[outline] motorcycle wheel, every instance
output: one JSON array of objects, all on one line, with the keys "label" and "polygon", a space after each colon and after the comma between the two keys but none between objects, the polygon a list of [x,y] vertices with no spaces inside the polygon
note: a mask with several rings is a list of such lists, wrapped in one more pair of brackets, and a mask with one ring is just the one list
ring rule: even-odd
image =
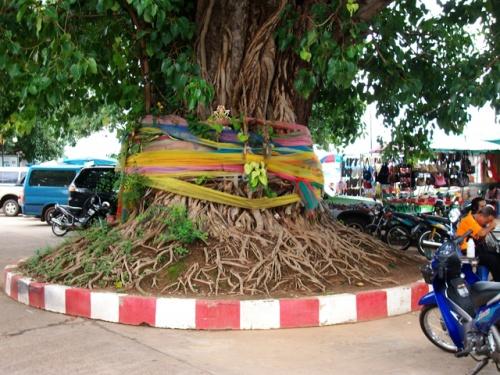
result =
[{"label": "motorcycle wheel", "polygon": [[436,304],[424,306],[421,311],[419,319],[421,328],[428,340],[441,349],[449,353],[457,353],[457,348],[449,335],[445,324],[441,316],[440,310]]},{"label": "motorcycle wheel", "polygon": [[406,250],[410,247],[411,243],[411,235],[409,231],[405,228],[401,226],[397,225],[390,228],[387,232],[385,237],[386,241],[391,248],[398,250]]},{"label": "motorcycle wheel", "polygon": [[[51,222],[52,231],[56,236],[61,237],[67,234],[68,230],[68,228],[63,228],[59,226],[55,223]],[[62,215],[55,217],[58,219],[60,219],[64,216]]]},{"label": "motorcycle wheel", "polygon": [[430,241],[439,243],[443,243],[443,236],[439,232],[435,231],[426,231],[419,237],[417,248],[419,253],[430,261],[433,257],[435,252],[436,252],[437,248],[430,246],[425,245],[423,241]]}]

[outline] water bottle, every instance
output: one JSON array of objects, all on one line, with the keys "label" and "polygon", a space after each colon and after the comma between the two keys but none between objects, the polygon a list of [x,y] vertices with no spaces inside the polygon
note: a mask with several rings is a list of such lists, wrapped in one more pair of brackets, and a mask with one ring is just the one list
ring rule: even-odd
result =
[{"label": "water bottle", "polygon": [[471,238],[470,238],[467,243],[467,250],[466,254],[467,258],[474,258],[475,256],[475,243],[473,239]]}]

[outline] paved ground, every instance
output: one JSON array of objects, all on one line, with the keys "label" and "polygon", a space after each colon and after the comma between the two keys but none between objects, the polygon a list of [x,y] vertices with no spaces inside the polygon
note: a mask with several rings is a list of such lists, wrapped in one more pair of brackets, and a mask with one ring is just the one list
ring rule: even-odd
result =
[{"label": "paved ground", "polygon": [[[143,327],[133,327],[68,317],[27,307],[13,301],[0,292],[0,374],[217,374],[410,374],[463,375],[475,365],[471,359],[458,359],[437,349],[425,339],[418,325],[418,313],[372,322],[319,328],[266,331],[204,332],[165,330]],[[0,267],[9,264],[24,256],[32,254],[35,249],[57,242],[49,227],[34,219],[22,218],[8,218],[0,215]],[[482,375],[497,374],[496,370],[489,368]]]}]

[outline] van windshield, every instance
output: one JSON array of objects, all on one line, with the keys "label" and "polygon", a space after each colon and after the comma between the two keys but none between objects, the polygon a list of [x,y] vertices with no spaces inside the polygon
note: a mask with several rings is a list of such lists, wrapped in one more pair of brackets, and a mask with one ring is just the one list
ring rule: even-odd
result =
[{"label": "van windshield", "polygon": [[112,192],[113,190],[114,184],[118,176],[113,169],[83,169],[74,181],[75,187],[88,189],[93,192]]},{"label": "van windshield", "polygon": [[29,184],[31,186],[44,186],[57,187],[68,186],[72,181],[76,175],[76,171],[72,170],[55,170],[33,170],[30,175]]}]

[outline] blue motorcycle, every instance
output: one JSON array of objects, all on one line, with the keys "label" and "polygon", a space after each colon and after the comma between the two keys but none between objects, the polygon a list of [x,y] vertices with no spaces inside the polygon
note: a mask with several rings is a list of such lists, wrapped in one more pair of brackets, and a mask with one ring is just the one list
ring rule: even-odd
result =
[{"label": "blue motorcycle", "polygon": [[426,337],[435,345],[443,350],[454,354],[458,357],[471,356],[479,363],[470,374],[478,374],[491,360],[500,372],[500,283],[483,281],[474,273],[472,267],[477,264],[477,260],[462,257],[459,244],[471,234],[468,232],[462,236],[444,243],[436,252],[431,262],[422,268],[422,274],[426,282],[433,286],[433,291],[422,297],[418,304],[423,306],[420,315],[420,325]]}]

